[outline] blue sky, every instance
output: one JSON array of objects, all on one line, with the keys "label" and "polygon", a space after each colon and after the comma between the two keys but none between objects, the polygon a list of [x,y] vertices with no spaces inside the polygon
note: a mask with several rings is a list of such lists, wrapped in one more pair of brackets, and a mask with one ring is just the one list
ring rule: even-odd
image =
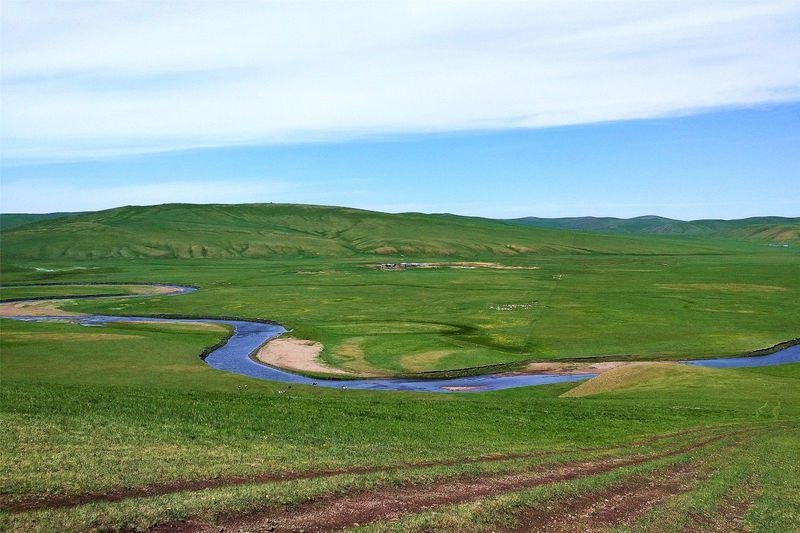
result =
[{"label": "blue sky", "polygon": [[20,2],[8,0],[0,16],[2,34],[0,211],[7,212],[71,211],[166,202],[289,202],[352,206],[389,211],[449,212],[494,217],[658,214],[679,218],[732,218],[769,214],[800,217],[800,5],[796,2],[697,2],[343,3],[321,2],[263,3]]},{"label": "blue sky", "polygon": [[800,103],[720,112],[677,118],[618,122],[544,129],[402,136],[392,138],[322,143],[205,149],[45,164],[20,164],[4,168],[4,187],[25,209],[19,209],[3,195],[3,211],[48,211],[107,208],[123,203],[144,204],[164,202],[288,202],[342,205],[389,211],[451,212],[492,217],[605,215],[626,217],[653,213],[678,218],[732,218],[761,215],[800,216]]}]

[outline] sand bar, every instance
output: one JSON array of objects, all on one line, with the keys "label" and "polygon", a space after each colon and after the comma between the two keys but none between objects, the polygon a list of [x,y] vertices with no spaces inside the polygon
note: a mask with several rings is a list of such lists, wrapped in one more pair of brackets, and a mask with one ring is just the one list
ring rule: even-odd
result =
[{"label": "sand bar", "polygon": [[41,300],[39,301],[32,301],[10,302],[0,303],[0,317],[21,316],[27,316],[31,317],[42,316],[73,316],[78,317],[87,315],[65,311],[58,308],[57,305],[64,302],[65,300],[56,301],[52,300]]},{"label": "sand bar", "polygon": [[605,362],[541,362],[529,363],[525,368],[525,373],[538,374],[552,374],[569,375],[589,373],[601,374],[608,371],[631,363],[626,361],[607,361]]},{"label": "sand bar", "polygon": [[318,357],[323,347],[320,343],[308,340],[289,338],[277,338],[268,342],[257,351],[256,358],[260,361],[269,365],[296,371],[316,372],[321,373],[343,375],[350,375],[348,372],[328,365],[321,361]]}]

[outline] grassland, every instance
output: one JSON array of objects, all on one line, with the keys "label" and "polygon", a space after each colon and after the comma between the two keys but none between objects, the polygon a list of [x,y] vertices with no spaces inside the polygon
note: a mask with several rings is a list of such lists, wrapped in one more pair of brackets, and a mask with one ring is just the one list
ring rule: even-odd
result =
[{"label": "grassland", "polygon": [[16,227],[41,221],[42,220],[57,218],[73,215],[75,213],[58,213],[36,214],[24,214],[2,213],[0,216],[0,227],[3,230],[8,230]]},{"label": "grassland", "polygon": [[[273,319],[293,330],[293,336],[322,342],[324,361],[357,373],[392,374],[452,369],[535,360],[594,358],[672,359],[740,354],[800,336],[798,321],[800,285],[797,255],[767,248],[759,255],[736,254],[668,256],[554,255],[508,259],[503,263],[537,266],[538,270],[452,269],[416,269],[390,272],[372,268],[376,259],[191,260],[101,261],[80,263],[92,270],[68,270],[76,263],[46,262],[55,272],[38,272],[21,262],[3,278],[14,284],[48,281],[156,281],[198,285],[199,292],[178,297],[167,296],[133,300],[79,301],[64,305],[64,309],[102,312],[108,314],[176,314],[198,316],[232,316]],[[34,294],[43,289],[30,287]]]},{"label": "grassland", "polygon": [[19,259],[71,259],[75,260],[117,258],[254,258],[353,257],[376,254],[388,258],[412,255],[428,257],[505,257],[557,252],[575,254],[603,253],[632,254],[717,253],[742,247],[742,243],[707,240],[689,242],[680,239],[588,234],[522,226],[495,220],[449,215],[430,215],[414,213],[390,214],[346,208],[279,204],[217,205],[170,204],[146,207],[127,207],[44,220],[3,231],[3,257]]},{"label": "grassland", "polygon": [[[477,513],[486,524],[512,521],[551,500],[601,488],[649,470],[665,468],[673,461],[695,461],[705,469],[735,457],[733,468],[746,470],[717,482],[712,500],[701,500],[707,508],[742,490],[752,501],[743,519],[765,526],[779,514],[785,524],[796,524],[800,503],[792,489],[797,434],[800,411],[800,365],[758,370],[724,370],[680,367],[680,380],[660,374],[634,388],[579,398],[560,398],[572,383],[476,395],[445,395],[326,390],[258,381],[210,370],[196,354],[225,334],[220,331],[148,324],[117,324],[98,329],[66,324],[42,324],[2,321],[2,411],[3,507],[10,510],[26,502],[34,507],[2,515],[5,527],[16,530],[81,530],[93,527],[144,527],[189,517],[210,522],[225,521],[227,512],[278,510],[309,506],[323,498],[408,485],[424,487],[502,476],[517,476],[582,461],[599,461],[599,472],[573,475],[539,485],[536,477],[462,507],[460,492],[434,515],[423,509],[404,516],[402,524],[460,523]],[[730,446],[717,458],[714,446],[693,452],[679,450],[718,435]],[[627,447],[617,446],[650,436],[678,432],[676,436]],[[631,464],[608,463],[608,457],[654,456]],[[751,439],[738,443],[731,432],[745,430]],[[670,505],[677,505],[692,494],[683,490]],[[706,491],[704,479],[698,478],[691,490]],[[464,488],[464,502],[472,501],[470,489]],[[755,444],[782,443],[765,450]],[[47,508],[54,501],[64,507]]]},{"label": "grassland", "polygon": [[101,296],[113,296],[147,294],[151,292],[155,292],[156,288],[147,285],[123,284],[72,284],[66,285],[58,283],[54,285],[47,284],[0,287],[0,301],[7,301],[19,299],[37,299],[58,298],[78,295],[82,297]]},{"label": "grassland", "polygon": [[[571,394],[572,383],[477,394],[435,394],[329,390],[255,380],[209,369],[197,355],[226,335],[224,329],[183,325],[117,323],[93,329],[67,323],[30,323],[0,319],[0,509],[0,528],[14,531],[171,528],[314,529],[322,524],[369,530],[498,530],[565,525],[564,516],[590,516],[595,529],[672,530],[696,529],[794,531],[800,524],[797,448],[800,441],[800,364],[754,369],[709,369],[672,364],[642,365]],[[800,258],[795,250],[720,239],[603,236],[517,227],[476,219],[322,211],[322,219],[285,207],[267,214],[236,211],[243,219],[232,225],[230,208],[214,207],[203,218],[196,207],[170,208],[150,226],[136,208],[69,217],[74,238],[48,220],[2,232],[2,286],[2,297],[98,294],[97,288],[70,283],[157,282],[197,285],[198,292],[178,296],[60,301],[63,310],[127,315],[168,314],[265,318],[280,321],[297,337],[321,341],[326,362],[357,372],[391,375],[536,360],[605,358],[651,360],[738,354],[800,336]],[[537,269],[455,268],[380,270],[375,263],[401,261],[479,260]],[[229,246],[239,240],[270,243],[268,254]],[[365,217],[348,230],[341,220]],[[206,248],[206,259],[183,252]],[[508,242],[527,246],[509,251]]]}]

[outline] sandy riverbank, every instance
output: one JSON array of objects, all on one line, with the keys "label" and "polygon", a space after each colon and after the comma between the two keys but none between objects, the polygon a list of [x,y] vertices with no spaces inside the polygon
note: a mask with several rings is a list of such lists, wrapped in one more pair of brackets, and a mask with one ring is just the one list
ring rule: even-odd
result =
[{"label": "sandy riverbank", "polygon": [[567,375],[591,373],[600,374],[619,367],[630,364],[630,362],[622,361],[609,361],[605,362],[589,362],[585,363],[577,362],[537,362],[528,364],[522,373],[539,374],[556,374]]},{"label": "sandy riverbank", "polygon": [[260,361],[269,365],[294,371],[309,372],[342,375],[350,375],[348,372],[328,365],[321,361],[318,357],[324,347],[320,343],[307,340],[291,338],[277,338],[268,342],[257,351],[256,358]]},{"label": "sandy riverbank", "polygon": [[58,303],[63,303],[64,299],[59,302],[51,300],[35,301],[7,302],[0,303],[0,317],[21,316],[27,316],[31,317],[42,316],[85,316],[81,314],[64,311],[57,307]]}]

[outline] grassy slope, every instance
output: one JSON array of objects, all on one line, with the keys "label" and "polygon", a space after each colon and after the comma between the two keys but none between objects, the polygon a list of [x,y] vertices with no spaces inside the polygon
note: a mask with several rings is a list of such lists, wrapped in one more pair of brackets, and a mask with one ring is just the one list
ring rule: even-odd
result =
[{"label": "grassy slope", "polygon": [[[102,328],[84,328],[76,325],[22,323],[2,320],[0,418],[6,430],[0,434],[2,492],[16,499],[48,492],[74,493],[170,480],[275,471],[389,464],[538,450],[606,446],[647,435],[697,427],[737,424],[796,424],[800,411],[798,388],[800,364],[783,367],[779,373],[745,370],[713,370],[714,380],[708,380],[709,369],[689,368],[676,385],[663,380],[628,391],[578,399],[557,398],[573,385],[565,384],[476,395],[436,395],[328,390],[298,386],[281,395],[286,386],[213,371],[196,358],[200,348],[218,339],[222,332],[150,325],[112,325]],[[347,476],[320,483],[314,481],[217,489],[198,499],[194,493],[0,517],[6,528],[27,531],[38,529],[80,530],[99,525],[128,526],[212,511],[249,508],[269,502],[286,506],[315,494],[335,491],[355,477]],[[458,474],[458,467],[432,470],[422,478]],[[772,447],[766,453],[772,463],[790,451]],[[411,471],[393,476],[394,484],[418,473]],[[798,506],[789,494],[780,504]],[[550,460],[568,460],[569,451]]]},{"label": "grassy slope", "polygon": [[[298,336],[323,342],[325,360],[358,373],[391,374],[470,367],[527,360],[597,356],[631,356],[644,359],[737,354],[799,336],[796,320],[800,287],[796,249],[774,249],[746,242],[643,236],[604,236],[575,232],[521,227],[490,220],[445,215],[389,214],[340,208],[288,205],[205,206],[167,205],[116,209],[25,226],[2,233],[3,283],[77,281],[141,281],[198,284],[203,290],[190,296],[121,302],[79,303],[80,308],[121,314],[168,313],[240,316],[278,320]],[[540,267],[536,270],[445,269],[384,272],[368,267],[378,261],[450,259],[448,253],[460,258],[489,260],[511,265]]]},{"label": "grassy slope", "polygon": [[2,256],[5,262],[26,259],[83,259],[151,257],[156,258],[301,257],[343,257],[376,254],[393,257],[408,256],[494,257],[544,253],[618,253],[629,254],[678,253],[711,253],[731,249],[719,243],[679,241],[632,236],[600,236],[527,227],[493,220],[450,215],[390,214],[344,208],[279,204],[209,205],[170,204],[150,207],[127,207],[72,216],[67,219],[48,220],[4,231]]},{"label": "grassy slope", "polygon": [[623,219],[611,217],[590,217],[546,218],[528,217],[510,220],[509,222],[535,227],[558,229],[569,229],[605,233],[671,235],[706,236],[763,241],[794,242],[800,240],[800,218],[776,217],[757,217],[735,220],[720,220],[716,219],[684,221],[655,216],[643,216],[629,219]]},{"label": "grassy slope", "polygon": [[[756,498],[746,522],[756,529],[796,530],[800,515],[796,486],[797,425],[800,418],[800,364],[768,369],[724,370],[693,368],[651,376],[635,386],[583,398],[558,398],[574,385],[566,384],[482,394],[436,395],[327,390],[265,382],[210,370],[196,357],[202,348],[217,341],[224,332],[148,325],[113,325],[97,328],[0,320],[0,425],[0,493],[22,500],[44,493],[76,493],[164,481],[249,473],[390,464],[539,450],[560,450],[551,458],[476,467],[439,467],[394,473],[230,487],[70,508],[0,515],[0,528],[12,530],[83,530],[100,527],[146,527],[159,521],[270,505],[287,506],[335,492],[477,473],[488,468],[525,469],[536,461],[567,461],[589,452],[561,451],[582,447],[605,447],[651,434],[694,428],[712,431],[731,424],[768,429],[764,436],[709,464],[721,474],[647,516],[655,524],[689,522],[699,512],[712,513],[732,489]],[[297,206],[278,206],[265,218],[263,207],[211,208],[168,206],[122,216],[125,210],[80,217],[78,225],[38,224],[3,233],[3,283],[149,281],[199,284],[201,290],[190,295],[65,304],[65,308],[129,314],[176,313],[273,318],[294,329],[295,335],[324,341],[326,359],[340,365],[387,372],[451,368],[524,359],[631,353],[644,357],[733,354],[797,336],[800,283],[797,252],[751,244],[665,238],[602,236],[520,228],[474,219],[316,210],[310,221]],[[606,484],[623,474],[613,473],[450,509],[412,516],[398,526],[427,527],[483,523],[489,529],[514,506],[557,505],[563,494]],[[406,246],[408,260],[434,260],[447,253],[541,268],[537,270],[417,270],[386,272],[369,268],[376,246]],[[207,252],[240,259],[171,259],[194,254],[186,236],[202,235]],[[262,258],[232,245],[257,236],[271,248]],[[525,237],[540,252],[508,253],[508,236]],[[78,294],[91,289],[66,286],[45,291]],[[136,259],[99,259],[108,255],[143,256]]]},{"label": "grassy slope", "polygon": [[76,213],[56,213],[34,214],[12,213],[0,213],[0,228],[3,230],[8,230],[20,226],[51,219],[74,215]]}]

